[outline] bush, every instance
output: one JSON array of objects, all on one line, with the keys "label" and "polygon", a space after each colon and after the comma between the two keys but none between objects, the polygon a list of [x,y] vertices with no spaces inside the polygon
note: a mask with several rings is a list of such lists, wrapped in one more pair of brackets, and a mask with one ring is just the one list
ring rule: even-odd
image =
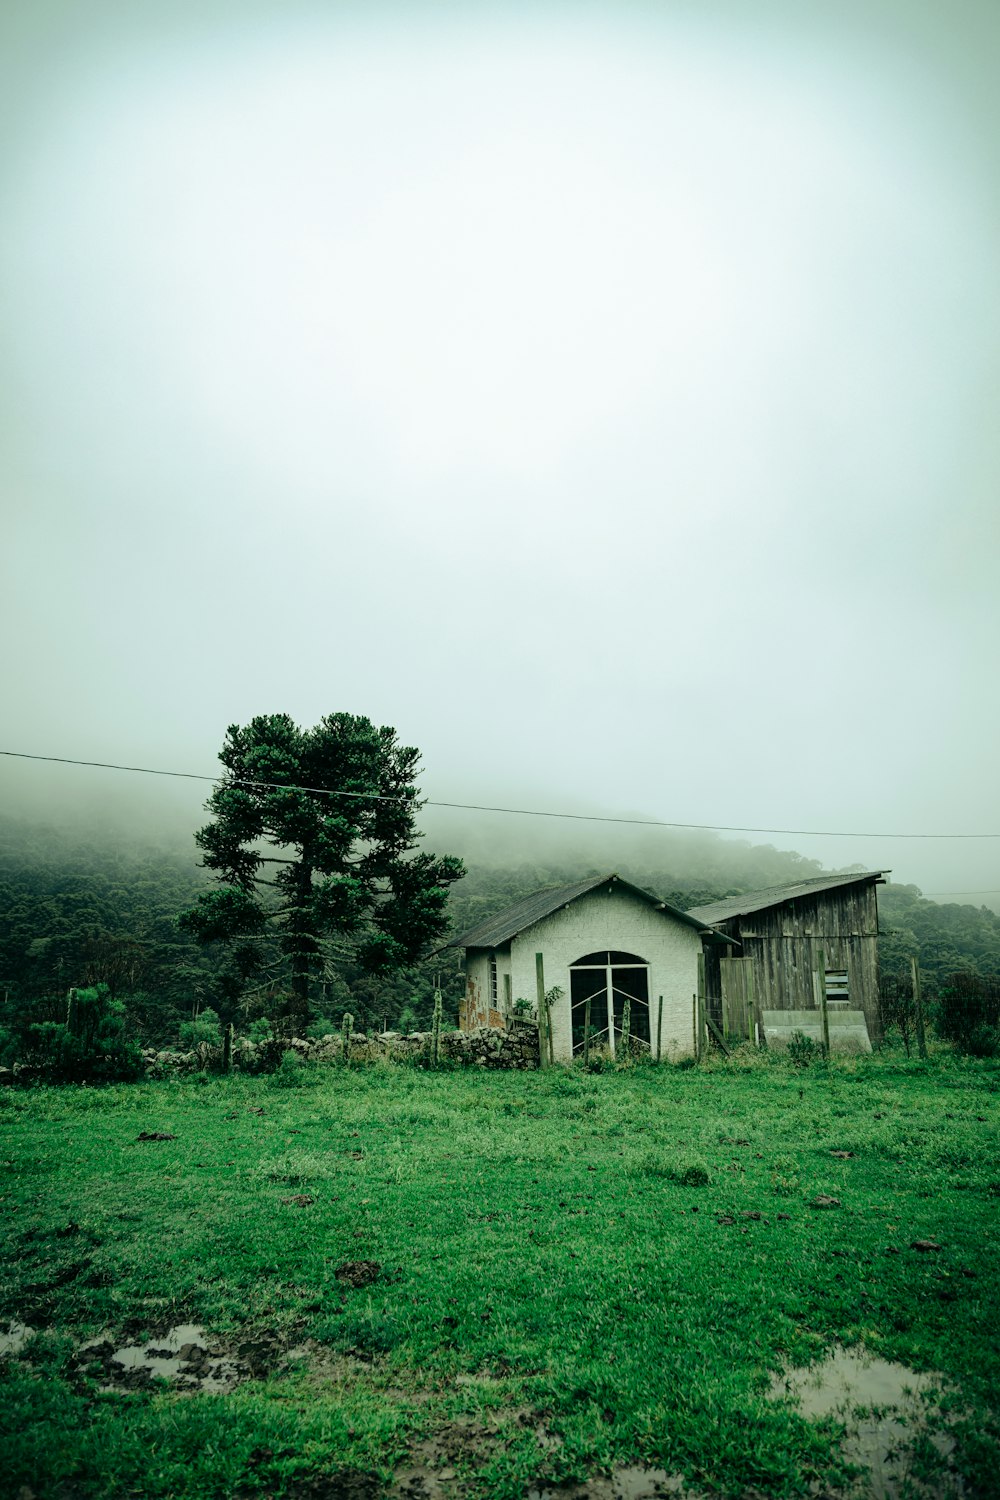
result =
[{"label": "bush", "polygon": [[397,1021],[396,1028],[402,1035],[409,1035],[419,1029],[419,1019],[416,1012],[411,1005],[407,1005],[403,1009]]},{"label": "bush", "polygon": [[321,1016],[309,1023],[305,1033],[308,1038],[319,1040],[329,1035],[336,1035],[339,1030],[338,1023],[329,1017]]},{"label": "bush", "polygon": [[979,1058],[992,1058],[997,1056],[1000,1051],[1000,1027],[987,1025],[980,1025],[972,1030],[966,1038],[964,1050],[971,1056]]},{"label": "bush", "polygon": [[788,1056],[795,1067],[807,1067],[820,1050],[812,1038],[797,1030],[792,1032],[788,1042]]},{"label": "bush", "polygon": [[178,1034],[180,1045],[190,1050],[202,1044],[213,1046],[221,1046],[222,1036],[220,1020],[216,1010],[206,1007],[194,1019],[180,1023]]},{"label": "bush", "polygon": [[292,1049],[286,1049],[274,1073],[274,1082],[281,1087],[297,1088],[303,1085],[306,1081],[310,1070],[304,1059]]},{"label": "bush", "polygon": [[55,1083],[129,1081],[142,1076],[143,1062],[139,1044],[126,1036],[123,1004],[111,998],[108,986],[101,984],[88,989],[70,990],[66,1022],[47,1021],[30,1025],[21,1048],[22,1060],[38,1066]]},{"label": "bush", "polygon": [[983,978],[972,974],[957,973],[952,975],[939,991],[937,1006],[936,1023],[939,1035],[974,1056],[993,1056],[997,1052],[994,1037],[1000,1024],[1000,980]]},{"label": "bush", "polygon": [[252,1047],[243,1047],[237,1046],[234,1050],[234,1058],[237,1062],[240,1072],[250,1075],[273,1074],[280,1065],[287,1047],[286,1042],[279,1038],[269,1037],[264,1040],[255,1042]]}]

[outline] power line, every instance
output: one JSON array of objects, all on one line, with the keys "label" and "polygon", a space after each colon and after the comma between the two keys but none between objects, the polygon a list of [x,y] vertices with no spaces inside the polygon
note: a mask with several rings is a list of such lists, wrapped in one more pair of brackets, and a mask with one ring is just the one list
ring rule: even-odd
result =
[{"label": "power line", "polygon": [[[788,835],[810,837],[867,838],[923,840],[977,840],[1000,839],[1000,833],[900,833],[833,830],[812,830],[730,825],[719,825],[579,814],[569,812],[462,803],[423,798],[419,804],[450,809],[620,825],[669,828],[678,830]],[[38,761],[202,781],[218,785],[224,784],[263,790],[301,791],[316,795],[405,804],[415,799],[377,794],[235,778],[230,783],[223,777],[153,768],[1,750],[1,756]]]},{"label": "power line", "polygon": [[997,894],[1000,894],[1000,888],[994,888],[985,890],[961,891],[936,892],[932,893],[923,893],[928,897],[937,897],[947,895]]}]

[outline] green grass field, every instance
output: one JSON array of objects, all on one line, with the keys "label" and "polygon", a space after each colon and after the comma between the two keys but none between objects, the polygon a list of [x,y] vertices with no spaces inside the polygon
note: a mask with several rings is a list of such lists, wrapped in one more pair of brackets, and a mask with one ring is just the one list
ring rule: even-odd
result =
[{"label": "green grass field", "polygon": [[[755,1062],[589,1074],[426,1073],[401,1067],[304,1072],[299,1087],[267,1079],[197,1080],[90,1089],[42,1088],[0,1096],[4,1272],[0,1313],[38,1330],[17,1355],[0,1360],[3,1495],[31,1497],[376,1495],[403,1474],[426,1470],[423,1493],[517,1496],[639,1462],[684,1475],[694,1489],[727,1495],[836,1493],[849,1482],[833,1423],[811,1423],[767,1392],[773,1374],[845,1343],[947,1378],[929,1421],[949,1425],[956,1447],[947,1459],[927,1443],[915,1463],[933,1493],[944,1493],[943,1466],[963,1475],[968,1496],[1000,1493],[998,1302],[998,1067],[943,1058],[924,1064],[875,1057],[824,1067]],[[160,1338],[179,1323],[203,1325],[212,1353],[229,1355],[248,1377],[227,1393],[125,1382],[108,1349]],[[370,1284],[353,1286],[343,1266],[366,1261],[380,1267]],[[78,1346],[105,1334],[109,1343],[91,1357]]]}]

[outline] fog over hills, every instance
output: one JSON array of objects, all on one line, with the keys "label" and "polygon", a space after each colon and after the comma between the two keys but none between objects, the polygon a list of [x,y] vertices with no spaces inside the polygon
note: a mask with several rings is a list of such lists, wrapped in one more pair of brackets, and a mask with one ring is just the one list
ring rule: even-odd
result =
[{"label": "fog over hills", "polygon": [[[996,381],[1000,331],[1000,97],[995,85],[1000,9],[989,0],[938,7],[886,0],[813,7],[782,0],[465,6],[204,0],[169,5],[47,0],[0,13],[0,371],[3,556],[2,748],[210,774],[227,725],[282,711],[308,726],[334,710],[368,715],[422,750],[429,799],[798,833],[722,833],[724,843],[770,844],[832,868],[890,866],[896,881],[1000,904],[1000,839],[888,837],[1000,834],[1000,698],[989,686],[1000,626]],[[199,825],[206,785],[58,766],[0,763],[0,802],[8,810],[180,839]],[[672,834],[426,807],[428,839],[480,862],[562,857],[651,868],[714,846]]]}]

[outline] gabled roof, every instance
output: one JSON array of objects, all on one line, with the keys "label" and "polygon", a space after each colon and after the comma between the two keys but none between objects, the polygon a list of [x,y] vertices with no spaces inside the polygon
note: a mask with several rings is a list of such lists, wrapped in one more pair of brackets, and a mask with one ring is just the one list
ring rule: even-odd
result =
[{"label": "gabled roof", "polygon": [[713,925],[735,917],[748,915],[801,897],[814,895],[855,883],[881,882],[887,871],[870,871],[818,877],[786,885],[750,892],[691,909],[687,914],[705,925]]},{"label": "gabled roof", "polygon": [[487,919],[465,933],[450,940],[444,947],[493,948],[504,946],[517,935],[585,894],[612,883],[660,911],[701,933],[707,925],[692,915],[661,901],[657,897],[612,873],[591,877],[563,887],[541,890]]}]

